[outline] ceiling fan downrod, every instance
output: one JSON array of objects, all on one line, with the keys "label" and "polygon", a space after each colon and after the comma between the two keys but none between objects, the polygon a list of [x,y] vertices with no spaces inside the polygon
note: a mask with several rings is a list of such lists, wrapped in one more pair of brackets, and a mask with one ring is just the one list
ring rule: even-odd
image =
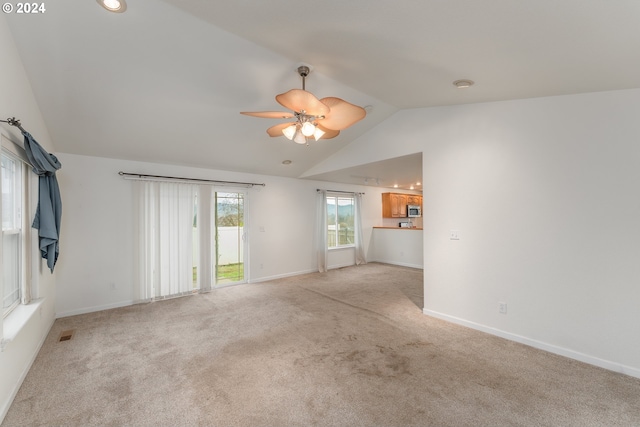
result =
[{"label": "ceiling fan downrod", "polygon": [[302,78],[302,89],[305,90],[306,90],[305,85],[305,79],[308,75],[310,71],[310,69],[308,66],[300,65],[297,70],[299,74]]}]

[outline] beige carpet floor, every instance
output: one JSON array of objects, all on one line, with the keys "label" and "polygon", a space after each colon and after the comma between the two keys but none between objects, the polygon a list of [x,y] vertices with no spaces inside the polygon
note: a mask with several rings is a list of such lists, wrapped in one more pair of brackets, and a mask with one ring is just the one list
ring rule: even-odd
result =
[{"label": "beige carpet floor", "polygon": [[[422,315],[422,271],[375,263],[359,266],[261,283],[220,288],[211,293],[58,319],[1,426],[345,426],[640,426],[640,380],[628,377]],[[72,340],[59,342],[61,331],[76,330]]]}]

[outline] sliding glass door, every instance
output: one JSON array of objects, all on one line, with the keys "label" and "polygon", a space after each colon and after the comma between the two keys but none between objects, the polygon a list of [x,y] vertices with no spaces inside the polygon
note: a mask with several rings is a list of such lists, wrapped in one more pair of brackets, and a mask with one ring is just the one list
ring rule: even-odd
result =
[{"label": "sliding glass door", "polygon": [[[144,301],[208,291],[215,287],[247,282],[247,268],[248,250],[245,235],[245,221],[247,193],[243,190],[227,189],[220,191],[210,185],[151,181],[138,181],[136,185],[138,220],[137,244],[138,262],[138,289],[137,300]],[[3,157],[3,173],[5,164]]]},{"label": "sliding glass door", "polygon": [[221,286],[246,282],[246,269],[245,230],[245,192],[215,192],[213,198],[214,226],[212,230],[214,234],[215,259],[214,276],[216,286]]}]

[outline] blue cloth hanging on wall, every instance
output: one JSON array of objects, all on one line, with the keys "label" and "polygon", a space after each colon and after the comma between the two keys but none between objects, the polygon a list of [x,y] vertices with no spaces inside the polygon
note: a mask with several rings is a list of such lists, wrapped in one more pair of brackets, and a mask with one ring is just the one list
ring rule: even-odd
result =
[{"label": "blue cloth hanging on wall", "polygon": [[25,151],[34,171],[39,177],[39,186],[38,205],[32,226],[39,230],[39,246],[42,258],[47,259],[47,264],[52,273],[59,254],[59,238],[62,208],[62,203],[58,184],[55,172],[62,167],[55,155],[46,152],[28,132],[23,131]]}]

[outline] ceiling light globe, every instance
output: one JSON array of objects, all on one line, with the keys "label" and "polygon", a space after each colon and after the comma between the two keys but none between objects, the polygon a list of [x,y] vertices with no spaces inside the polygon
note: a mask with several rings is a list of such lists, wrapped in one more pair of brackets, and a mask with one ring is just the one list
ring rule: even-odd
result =
[{"label": "ceiling light globe", "polygon": [[282,130],[283,134],[287,139],[292,140],[293,140],[294,137],[296,132],[296,125],[294,124],[287,127]]},{"label": "ceiling light globe", "polygon": [[305,122],[302,126],[301,131],[304,136],[307,137],[314,135],[316,128],[313,124],[309,122]]},{"label": "ceiling light globe", "polygon": [[316,141],[317,141],[326,133],[320,129],[321,128],[316,127],[314,132],[313,135]]},{"label": "ceiling light globe", "polygon": [[299,144],[305,144],[307,143],[306,138],[302,133],[298,131],[295,135],[293,139],[293,141]]}]

